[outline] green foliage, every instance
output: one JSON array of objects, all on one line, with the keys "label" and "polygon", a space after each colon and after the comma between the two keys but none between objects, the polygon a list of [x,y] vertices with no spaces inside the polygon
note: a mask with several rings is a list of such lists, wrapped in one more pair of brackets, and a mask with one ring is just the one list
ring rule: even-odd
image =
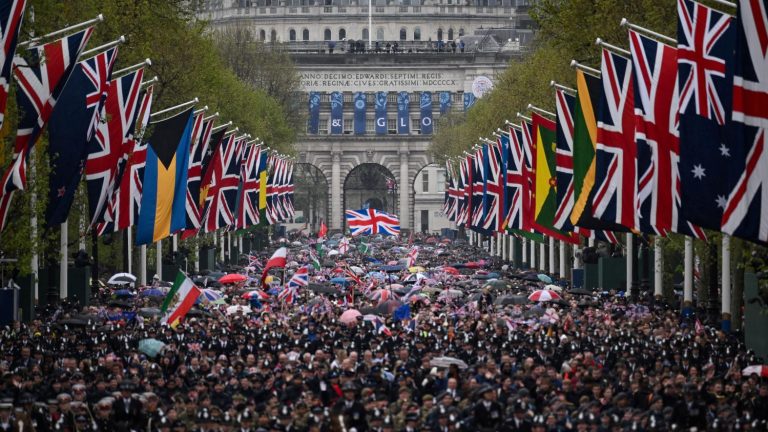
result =
[{"label": "green foliage", "polygon": [[[19,40],[24,41],[96,17],[100,12],[106,19],[96,26],[86,49],[98,46],[124,35],[127,41],[119,46],[115,70],[136,64],[150,57],[153,65],[146,70],[145,80],[157,75],[159,82],[155,86],[154,111],[197,97],[201,100],[199,106],[208,105],[210,113],[219,111],[221,123],[232,120],[240,129],[262,139],[269,145],[284,153],[290,153],[296,132],[286,121],[285,111],[279,100],[243,81],[230,69],[217,50],[206,22],[198,21],[193,13],[196,2],[185,0],[29,0]],[[35,215],[41,226],[47,198],[48,177],[52,169],[47,158],[45,133],[30,157],[28,190],[15,196],[7,227],[1,235],[2,243],[0,249],[6,258],[17,258],[20,270],[26,274],[30,269],[30,258],[34,252],[41,254],[41,264],[49,257],[58,260],[59,242],[58,230],[33,234],[32,219]],[[11,161],[17,114],[13,92],[10,96],[3,129],[0,133],[0,166],[6,166]],[[87,200],[82,186],[76,196],[69,219],[70,252],[77,251],[87,212]],[[122,235],[116,233],[111,239],[100,243],[99,252],[100,261],[110,267],[121,268]],[[32,204],[30,190],[35,190],[36,200]]]}]

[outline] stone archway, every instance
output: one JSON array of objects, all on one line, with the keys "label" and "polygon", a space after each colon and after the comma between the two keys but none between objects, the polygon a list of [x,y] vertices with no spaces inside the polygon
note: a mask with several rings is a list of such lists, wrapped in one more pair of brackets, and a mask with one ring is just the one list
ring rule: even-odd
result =
[{"label": "stone archway", "polygon": [[316,232],[319,228],[321,220],[327,221],[329,216],[329,183],[327,178],[321,169],[309,163],[296,163],[294,170],[294,206],[298,216],[300,211],[305,224],[306,222],[311,232]]},{"label": "stone archway", "polygon": [[354,167],[344,179],[343,193],[344,209],[373,208],[397,214],[397,182],[392,172],[382,165],[375,163],[364,163]]}]

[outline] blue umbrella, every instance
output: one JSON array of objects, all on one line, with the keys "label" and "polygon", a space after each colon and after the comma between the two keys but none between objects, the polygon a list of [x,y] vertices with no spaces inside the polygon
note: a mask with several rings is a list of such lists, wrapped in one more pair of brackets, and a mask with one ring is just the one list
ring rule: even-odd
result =
[{"label": "blue umbrella", "polygon": [[348,283],[348,281],[343,277],[342,277],[331,278],[330,282],[334,284],[347,285]]},{"label": "blue umbrella", "polygon": [[381,262],[381,261],[375,258],[371,257],[364,257],[363,260],[367,262],[370,262],[376,264]]},{"label": "blue umbrella", "polygon": [[545,274],[538,274],[537,277],[539,280],[545,283],[550,284],[552,283],[552,278]]},{"label": "blue umbrella", "polygon": [[129,291],[126,289],[121,289],[123,290],[117,290],[113,293],[115,297],[131,297],[135,295]]},{"label": "blue umbrella", "polygon": [[152,289],[148,289],[141,292],[141,296],[150,297],[164,297],[165,293],[161,290],[156,288],[150,288]]},{"label": "blue umbrella", "polygon": [[402,271],[406,268],[405,267],[401,265],[384,265],[386,266],[381,266],[380,269],[381,271],[390,272],[398,272]]},{"label": "blue umbrella", "polygon": [[156,339],[144,339],[139,342],[138,350],[142,352],[148,356],[152,358],[156,357],[165,346],[163,342]]},{"label": "blue umbrella", "polygon": [[500,277],[499,273],[493,272],[491,272],[487,274],[487,275],[489,279],[498,279]]}]

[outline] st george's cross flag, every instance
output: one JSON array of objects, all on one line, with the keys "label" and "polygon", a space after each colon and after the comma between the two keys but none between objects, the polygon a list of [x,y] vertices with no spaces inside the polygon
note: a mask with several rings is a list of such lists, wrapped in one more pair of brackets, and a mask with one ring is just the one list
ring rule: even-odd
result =
[{"label": "st george's cross flag", "polygon": [[370,235],[381,234],[387,236],[395,236],[399,235],[400,229],[399,218],[395,215],[390,214],[386,212],[374,209],[361,209],[359,210],[346,210],[345,215],[348,226],[351,231],[352,236],[362,235],[360,234]]},{"label": "st george's cross flag", "polygon": [[59,98],[77,63],[78,58],[94,30],[90,27],[77,33],[43,45],[30,48],[25,56],[15,55],[13,62],[13,72],[18,85],[16,96],[19,112],[18,127],[14,147],[13,160],[3,175],[0,193],[0,231],[5,228],[14,193],[26,187],[26,174],[27,162],[30,152],[41,135]]},{"label": "st george's cross flag", "polygon": [[177,275],[173,286],[167,295],[161,308],[161,312],[166,313],[161,322],[175,328],[194,305],[201,293],[201,291],[192,281],[188,276],[180,270]]},{"label": "st george's cross flag", "polygon": [[725,163],[731,176],[729,183],[733,185],[727,196],[722,199],[724,210],[721,224],[723,232],[752,241],[763,243],[768,242],[768,112],[765,105],[768,100],[768,6],[765,0],[739,0],[738,5],[737,34],[733,91],[733,103],[732,126],[734,137],[729,159]]},{"label": "st george's cross flag", "polygon": [[264,282],[270,270],[274,268],[285,268],[287,261],[287,248],[283,247],[277,249],[266,263],[262,272],[261,281],[261,285],[265,286]]}]

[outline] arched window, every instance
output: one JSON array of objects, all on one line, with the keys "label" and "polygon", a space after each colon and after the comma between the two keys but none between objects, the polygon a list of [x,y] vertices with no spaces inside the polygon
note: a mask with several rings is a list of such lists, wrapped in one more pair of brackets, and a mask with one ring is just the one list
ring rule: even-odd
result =
[{"label": "arched window", "polygon": [[448,31],[448,33],[447,37],[448,41],[452,41],[454,38],[454,31],[451,27]]},{"label": "arched window", "polygon": [[364,28],[362,31],[362,40],[366,41],[369,40],[369,33],[368,28]]},{"label": "arched window", "polygon": [[377,40],[381,41],[382,40],[384,39],[384,30],[382,27],[378,27],[380,28],[377,28]]},{"label": "arched window", "polygon": [[464,36],[465,32],[464,28],[460,28],[459,31],[459,37],[460,37]]},{"label": "arched window", "polygon": [[261,29],[259,32],[259,40],[264,41],[266,40],[266,33],[264,29]]},{"label": "arched window", "polygon": [[289,40],[292,41],[296,41],[296,32],[294,29],[290,29],[289,32]]},{"label": "arched window", "polygon": [[277,40],[277,33],[275,29],[272,29],[270,33],[270,42],[276,42]]},{"label": "arched window", "polygon": [[399,38],[401,41],[405,41],[407,38],[407,31],[405,27],[402,27],[400,30],[399,34]]},{"label": "arched window", "polygon": [[309,30],[305,28],[302,32],[302,40],[305,41],[309,41]]},{"label": "arched window", "polygon": [[413,38],[415,40],[421,40],[421,31],[419,27],[417,27],[414,29]]},{"label": "arched window", "polygon": [[324,40],[328,41],[331,40],[332,34],[331,30],[326,28],[324,31]]},{"label": "arched window", "polygon": [[437,39],[438,41],[443,40],[443,32],[442,28],[438,28],[437,35]]},{"label": "arched window", "polygon": [[344,28],[340,28],[338,32],[338,40],[342,40],[346,38],[346,31]]}]

